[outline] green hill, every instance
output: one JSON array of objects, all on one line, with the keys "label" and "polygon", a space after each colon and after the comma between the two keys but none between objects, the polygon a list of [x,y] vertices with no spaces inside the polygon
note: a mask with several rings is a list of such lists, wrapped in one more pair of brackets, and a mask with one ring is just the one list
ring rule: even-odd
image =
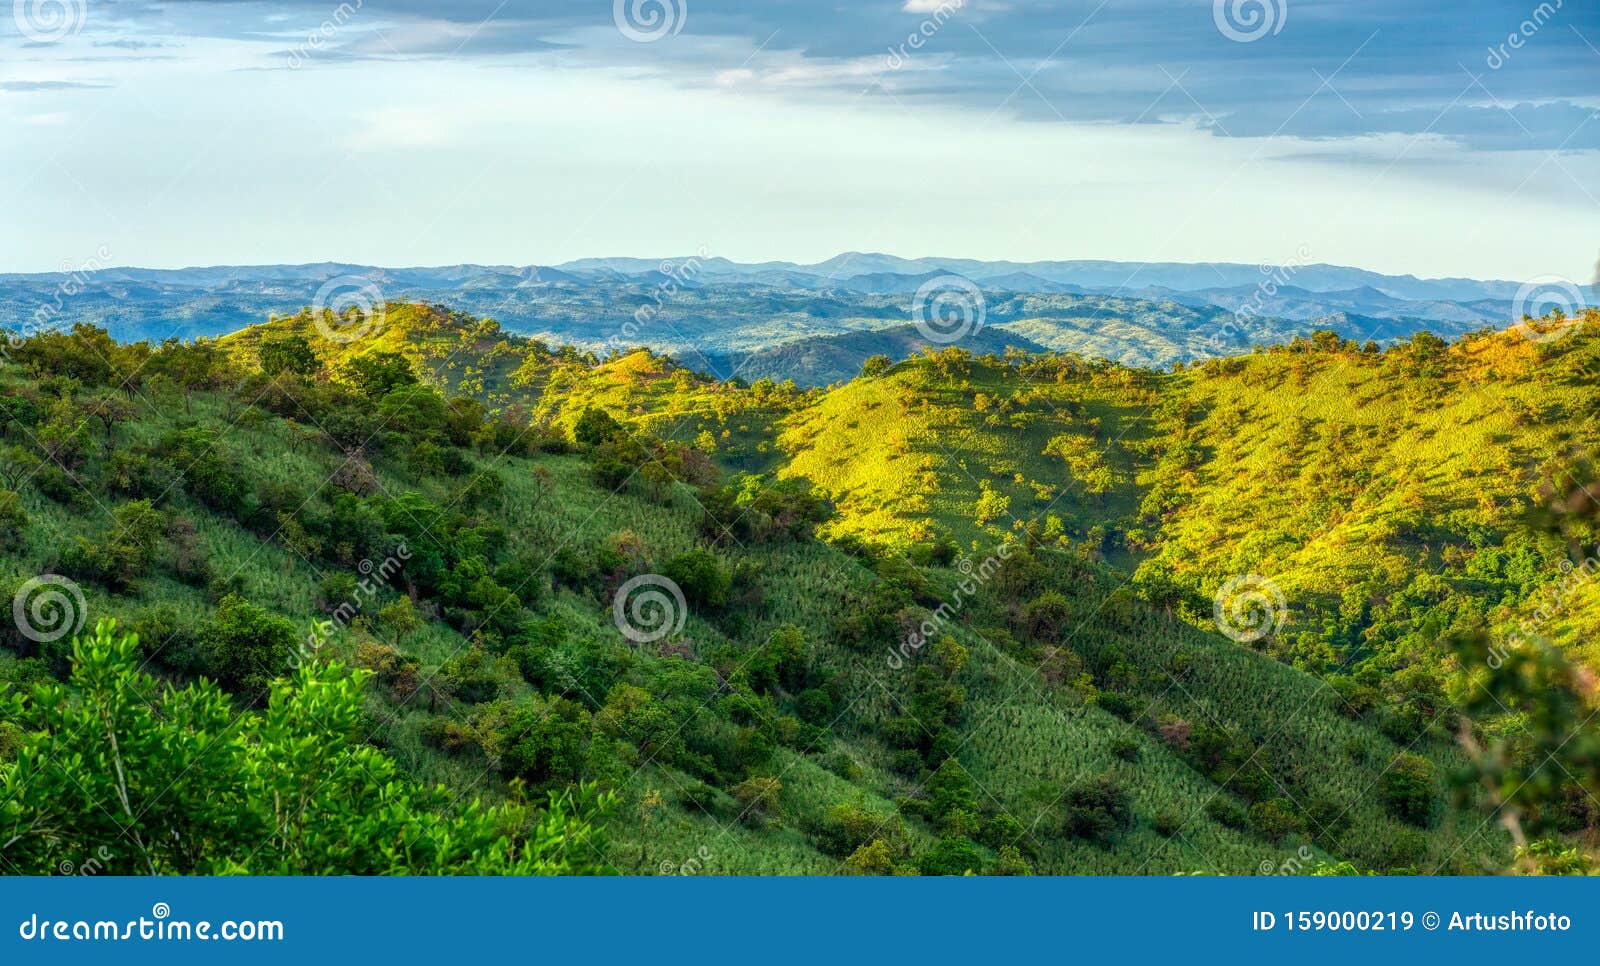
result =
[{"label": "green hill", "polygon": [[[444,792],[383,804],[413,839],[487,842],[478,849],[435,848],[416,870],[780,873],[1252,873],[1350,864],[1365,871],[1488,872],[1510,863],[1510,843],[1473,795],[1447,792],[1468,761],[1453,741],[1444,634],[1525,616],[1560,578],[1561,542],[1522,523],[1537,489],[1572,448],[1592,444],[1594,333],[1536,345],[1514,333],[1371,352],[1328,338],[1167,374],[1053,354],[979,358],[947,349],[823,391],[713,381],[644,351],[602,359],[505,335],[492,324],[428,306],[390,305],[375,335],[333,343],[308,313],[255,326],[215,343],[118,346],[91,328],[10,345],[0,388],[6,415],[0,519],[10,588],[59,574],[84,595],[68,613],[134,630],[149,683],[118,669],[118,651],[10,628],[0,660],[7,704],[0,838],[29,843],[2,854],[22,872],[92,849],[64,817],[93,812],[67,784],[31,793],[43,762],[105,743],[38,716],[55,678],[85,697],[100,694],[90,668],[190,704],[137,725],[158,734],[202,717],[270,731],[293,694],[268,696],[269,682],[335,660],[303,693],[359,683],[360,715],[307,723],[342,760]],[[151,751],[124,833],[150,844],[195,821],[190,791],[231,775],[201,751],[166,777]],[[347,819],[334,796],[313,794],[258,856],[218,839],[234,870],[338,868],[314,843]],[[1216,632],[1209,597],[1231,576],[1266,575],[1287,598],[1283,625],[1245,647]],[[192,857],[143,845],[117,854],[117,871],[192,872]],[[1583,656],[1590,590],[1567,594],[1558,635]],[[269,784],[236,809],[274,811]]]}]

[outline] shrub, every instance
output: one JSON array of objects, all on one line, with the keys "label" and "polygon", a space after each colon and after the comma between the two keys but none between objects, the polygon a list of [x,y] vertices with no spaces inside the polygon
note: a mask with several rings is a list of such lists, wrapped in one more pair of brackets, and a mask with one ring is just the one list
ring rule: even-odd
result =
[{"label": "shrub", "polygon": [[272,680],[289,669],[291,658],[297,653],[298,637],[293,624],[286,619],[269,613],[237,595],[229,595],[220,602],[217,612],[202,628],[198,650],[198,670],[249,703],[257,703],[265,698]]},{"label": "shrub", "polygon": [[1129,793],[1110,776],[1100,776],[1078,782],[1067,789],[1064,798],[1063,832],[1070,836],[1103,843],[1108,842],[1119,832],[1128,826],[1131,820],[1131,806]]},{"label": "shrub", "polygon": [[977,874],[982,871],[984,863],[982,853],[976,844],[965,838],[947,836],[940,839],[933,849],[922,855],[917,862],[922,875],[935,876]]},{"label": "shrub", "polygon": [[691,601],[716,610],[726,605],[732,584],[731,576],[714,553],[698,548],[673,557],[663,568],[663,575],[674,581]]},{"label": "shrub", "polygon": [[1391,812],[1403,820],[1418,826],[1425,826],[1431,823],[1439,802],[1434,779],[1434,766],[1427,759],[1415,754],[1402,753],[1393,760],[1379,781],[1380,795]]}]

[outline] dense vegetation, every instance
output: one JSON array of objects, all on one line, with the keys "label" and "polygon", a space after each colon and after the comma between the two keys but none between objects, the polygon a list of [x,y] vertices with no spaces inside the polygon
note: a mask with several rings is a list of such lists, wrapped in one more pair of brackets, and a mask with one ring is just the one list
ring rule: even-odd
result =
[{"label": "dense vegetation", "polygon": [[[1600,322],[1546,321],[1561,339],[1485,331],[1448,344],[1423,334],[1387,350],[1322,333],[1270,350],[1163,373],[1059,354],[978,357],[954,347],[899,364],[869,358],[861,377],[828,391],[706,378],[642,350],[604,358],[506,335],[492,322],[426,306],[390,305],[375,333],[347,344],[322,336],[343,322],[300,313],[215,341],[119,344],[89,325],[9,343],[0,377],[0,576],[28,619],[0,628],[0,868],[41,872],[87,863],[124,872],[1125,873],[1307,871],[1487,872],[1524,860],[1548,872],[1584,868],[1582,836],[1594,826],[1586,759],[1556,777],[1529,764],[1591,746],[1539,737],[1582,730],[1596,603],[1582,552],[1594,546],[1592,514],[1575,502],[1576,454],[1593,446]],[[1284,598],[1257,635],[1233,634],[1214,596],[1240,575],[1260,575]]]}]

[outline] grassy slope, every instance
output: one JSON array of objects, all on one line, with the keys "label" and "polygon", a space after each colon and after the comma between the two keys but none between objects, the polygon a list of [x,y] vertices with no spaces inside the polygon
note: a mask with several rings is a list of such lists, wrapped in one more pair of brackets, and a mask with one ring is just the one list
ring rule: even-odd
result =
[{"label": "grassy slope", "polygon": [[[808,478],[837,503],[841,513],[832,530],[902,546],[950,535],[961,547],[991,545],[996,535],[1022,521],[1053,514],[1079,536],[1101,521],[1128,517],[1134,508],[1133,457],[1124,443],[1140,436],[1140,406],[1150,398],[1133,371],[1088,368],[1062,383],[988,358],[951,362],[947,367],[922,359],[899,365],[880,378],[859,379],[835,390],[785,423],[779,441],[790,457],[781,475]],[[986,486],[1010,500],[1006,509],[981,524],[972,513]],[[1076,469],[1060,456],[1044,454],[1049,441],[1062,434],[1075,438],[1083,460]],[[1083,470],[1093,467],[1108,469],[1113,487],[1098,495],[1087,491]]]},{"label": "grassy slope", "polygon": [[[975,653],[961,682],[971,694],[958,754],[982,787],[984,799],[1036,831],[1041,872],[1167,872],[1192,869],[1245,873],[1292,855],[1292,844],[1274,843],[1225,828],[1205,814],[1204,804],[1222,791],[1143,727],[1133,727],[1041,677],[978,629],[962,626],[954,631]],[[825,750],[782,750],[774,770],[784,783],[781,820],[764,828],[731,820],[738,813],[688,800],[690,777],[650,765],[627,778],[629,796],[614,822],[611,860],[629,871],[650,871],[710,852],[720,872],[820,872],[837,868],[837,861],[818,852],[804,830],[832,803],[857,799],[887,816],[894,800],[915,790],[914,783],[892,771],[871,727],[903,703],[904,679],[884,665],[882,654],[847,652],[832,631],[870,577],[854,559],[818,543],[729,553],[731,560],[760,566],[766,603],[737,630],[692,614],[685,634],[694,649],[729,639],[754,642],[779,623],[796,623],[847,671],[848,706]],[[1163,708],[1198,718],[1202,713],[1263,741],[1288,742],[1300,767],[1328,794],[1355,792],[1375,779],[1390,750],[1384,739],[1342,718],[1312,697],[1319,686],[1308,677],[1178,625],[1152,630],[1149,611],[1135,602],[1119,623],[1099,619],[1110,586],[1085,589],[1078,606],[1089,618],[1071,642],[1090,656],[1118,641],[1152,682],[1165,675],[1164,653],[1181,642],[1193,652],[1193,686],[1151,689]],[[482,457],[509,485],[499,505],[515,548],[546,560],[563,546],[590,546],[631,530],[655,563],[694,545],[698,510],[687,490],[656,496],[635,487],[613,495],[595,485],[579,457]],[[178,405],[140,406],[138,418],[117,428],[116,445],[155,438],[191,418],[202,425],[232,426],[221,445],[228,464],[248,468],[250,480],[292,483],[315,495],[342,460],[330,447],[299,442],[289,423],[201,393],[189,418]],[[318,615],[313,601],[323,573],[278,538],[265,542],[190,500],[179,487],[167,500],[169,510],[195,521],[220,575],[237,575],[248,598],[307,627]],[[417,775],[446,782],[464,795],[504,793],[487,762],[474,753],[444,754],[420,736],[429,712],[420,706],[399,707],[375,688],[372,697],[373,739],[391,747]],[[1121,775],[1134,788],[1135,828],[1110,849],[1053,835],[1050,818],[1067,783],[1108,771]],[[14,581],[45,570],[67,540],[103,537],[108,521],[93,500],[61,505],[25,488],[30,554],[6,562]],[[194,617],[210,612],[212,598],[156,569],[133,594],[113,597],[88,586],[91,613],[132,619],[162,604]],[[552,586],[544,587],[540,608],[582,633],[616,639],[607,599]],[[1387,864],[1373,847],[1403,833],[1394,822],[1356,802],[1357,833],[1338,854],[1372,866]],[[429,672],[470,643],[440,621],[429,621],[401,644]],[[418,491],[444,504],[451,498],[452,480],[417,473],[392,459],[374,465],[382,493]],[[1424,854],[1441,862],[1455,852],[1462,816],[1430,834]],[[333,654],[347,656],[368,632],[360,625],[335,637]],[[1158,816],[1178,816],[1183,838],[1169,840],[1151,828]],[[1007,439],[975,429],[970,440],[930,426],[965,447]],[[1117,738],[1136,744],[1137,764],[1111,755]],[[1373,751],[1351,760],[1338,740],[1358,740]],[[641,807],[651,789],[660,789],[664,805],[654,811]],[[536,483],[540,469],[552,474],[554,498]],[[1239,696],[1274,693],[1275,698],[1256,707]],[[639,654],[644,666],[680,659]],[[932,832],[913,820],[912,835],[925,841]],[[442,710],[465,724],[469,708]],[[1099,411],[1100,399],[1083,397],[1087,412]]]}]

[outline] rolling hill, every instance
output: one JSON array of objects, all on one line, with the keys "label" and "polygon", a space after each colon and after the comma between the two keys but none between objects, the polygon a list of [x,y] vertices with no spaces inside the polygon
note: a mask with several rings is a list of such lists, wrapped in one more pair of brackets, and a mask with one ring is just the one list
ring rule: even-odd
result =
[{"label": "rolling hill", "polygon": [[[600,357],[513,334],[467,312],[393,303],[381,320],[296,313],[198,344],[118,344],[89,326],[12,343],[0,380],[7,490],[0,497],[6,579],[14,588],[65,578],[82,594],[82,613],[139,632],[138,662],[158,676],[140,688],[195,689],[236,723],[276,721],[266,685],[310,659],[335,681],[352,666],[364,714],[319,740],[443,796],[410,799],[407,835],[434,842],[500,822],[500,857],[518,855],[531,823],[595,822],[578,855],[540,856],[537,869],[649,873],[686,865],[716,873],[1258,873],[1265,869],[1481,872],[1507,868],[1513,845],[1468,783],[1451,634],[1528,625],[1592,663],[1593,589],[1571,580],[1563,538],[1527,524],[1542,487],[1570,484],[1573,454],[1595,448],[1600,319],[1379,348],[1326,334],[1165,372],[1065,353],[928,349],[825,390],[713,379],[646,349]],[[55,814],[94,815],[68,786],[32,797],[33,763],[73,753],[74,733],[0,726],[12,863],[51,865],[86,841],[28,833]],[[0,687],[18,716],[62,679],[92,690],[89,668],[118,658],[18,629],[0,650]],[[157,842],[194,820],[154,751],[134,780],[140,840]],[[238,870],[296,866],[338,802],[314,795],[263,855],[229,853]],[[1270,620],[1239,630],[1224,587],[1248,576]],[[464,872],[490,860],[442,847],[420,869]],[[147,847],[116,858],[116,871],[150,871],[158,858]],[[197,788],[219,767],[202,755],[191,764]],[[186,854],[161,852],[159,871],[182,871]],[[1574,809],[1555,834],[1589,827]],[[472,799],[506,811],[462,812]],[[313,653],[292,642],[316,629]]]}]

